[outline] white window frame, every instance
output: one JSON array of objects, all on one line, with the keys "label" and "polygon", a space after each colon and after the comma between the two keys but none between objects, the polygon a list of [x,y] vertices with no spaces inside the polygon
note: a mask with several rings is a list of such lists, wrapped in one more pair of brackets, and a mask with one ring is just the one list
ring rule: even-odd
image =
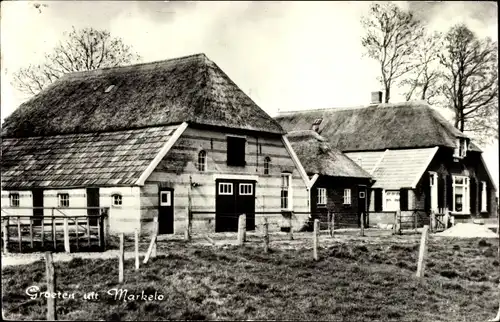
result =
[{"label": "white window frame", "polygon": [[[282,173],[280,178],[281,178],[280,202],[281,209],[284,210],[289,210],[293,209],[292,180],[292,174],[290,173]],[[286,187],[284,184],[284,177],[288,178],[287,181],[288,185]],[[287,197],[283,197],[283,191],[287,191]],[[284,205],[284,199],[285,201],[285,208]]]},{"label": "white window frame", "polygon": [[351,189],[346,188],[345,190],[344,188],[343,200],[343,204],[346,205],[350,205],[352,204],[352,200],[351,195],[352,197],[351,190]]},{"label": "white window frame", "polygon": [[18,193],[10,193],[9,196],[9,201],[10,207],[16,208],[20,206],[20,194]]},{"label": "white window frame", "polygon": [[487,186],[486,181],[481,181],[481,185],[482,189],[481,194],[481,212],[487,212]]},{"label": "white window frame", "polygon": [[317,197],[318,195],[317,204],[320,205],[326,205],[327,201],[327,189],[325,188],[317,188]]},{"label": "white window frame", "polygon": [[[59,208],[68,208],[70,204],[69,199],[69,193],[59,193],[57,194],[58,198],[58,202]],[[65,202],[67,203],[66,205],[64,204]],[[67,197],[68,198],[63,198],[63,197]]]},{"label": "white window frame", "polygon": [[429,196],[431,201],[430,206],[431,204],[431,210],[435,211],[433,212],[438,212],[438,174],[435,172],[429,172],[429,174],[430,196]]},{"label": "white window frame", "polygon": [[[453,192],[452,205],[452,212],[459,214],[469,214],[470,212],[470,181],[468,177],[467,176],[453,175],[452,178],[453,182],[452,183]],[[456,190],[459,186],[463,188],[463,195],[462,210],[457,212],[456,207]],[[463,179],[463,183],[456,183],[456,179]]]},{"label": "white window frame", "polygon": [[[207,171],[207,153],[205,150],[201,150],[198,154],[198,160],[197,165],[198,171],[203,172]],[[201,159],[201,163],[200,161]]]},{"label": "white window frame", "polygon": [[[400,199],[401,197],[400,192],[401,194],[400,190],[385,190],[384,188],[383,193],[383,211],[396,211],[400,209]],[[389,194],[393,194],[398,196],[397,202],[395,199],[396,207],[389,209],[387,202],[388,193]]]},{"label": "white window frame", "polygon": [[253,195],[253,184],[251,183],[240,183],[239,186],[239,195]]},{"label": "white window frame", "polygon": [[111,205],[114,207],[122,207],[123,201],[123,197],[122,195],[118,193],[115,193],[111,195]]},{"label": "white window frame", "polygon": [[[223,182],[219,182],[218,185],[218,194],[221,195],[233,195],[233,183]],[[225,189],[226,188],[228,189]]]},{"label": "white window frame", "polygon": [[463,138],[457,138],[456,142],[456,146],[454,150],[454,157],[463,158],[466,156],[468,148],[467,139]]},{"label": "white window frame", "polygon": [[264,166],[263,164],[264,170],[264,175],[269,175],[270,173],[270,168],[271,158],[268,156],[267,155],[264,159]]},{"label": "white window frame", "polygon": [[[171,200],[171,191],[165,190],[160,192],[160,206],[170,206],[172,205]],[[163,200],[163,195],[166,195],[167,197],[166,201],[164,203]]]}]

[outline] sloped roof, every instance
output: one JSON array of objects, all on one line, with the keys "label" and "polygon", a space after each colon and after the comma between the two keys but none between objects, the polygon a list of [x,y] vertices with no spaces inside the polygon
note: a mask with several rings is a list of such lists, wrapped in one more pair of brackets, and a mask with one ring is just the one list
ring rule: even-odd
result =
[{"label": "sloped roof", "polygon": [[[442,146],[454,148],[458,137],[466,137],[463,133],[456,129],[442,116],[423,101],[415,101],[402,103],[373,105],[365,107],[340,109],[339,108],[289,112],[281,113],[276,119],[286,131],[310,130],[315,120],[322,119],[318,133],[327,139],[331,145],[344,152],[351,151],[363,151],[408,148],[418,148],[438,146]],[[472,143],[470,148],[475,151],[482,151]]]},{"label": "sloped roof", "polygon": [[348,157],[354,161],[366,171],[369,173],[373,172],[381,159],[385,151],[365,151],[361,152],[349,152],[343,153]]},{"label": "sloped roof", "polygon": [[183,122],[252,130],[283,134],[283,130],[280,125],[250,99],[218,66],[203,54],[189,56],[156,62],[67,74],[14,111],[5,121],[2,127],[2,137],[23,137],[75,133],[83,133],[120,130],[171,124],[179,124]]},{"label": "sloped roof", "polygon": [[[437,148],[432,148],[413,149],[391,150],[387,150],[382,154],[376,151],[370,152],[365,152],[362,154],[358,154],[358,158],[361,159],[362,165],[369,165],[372,159],[379,158],[371,173],[376,182],[374,183],[373,188],[393,189],[397,190],[401,188],[415,188],[417,183],[420,179],[435,155]],[[368,168],[363,166],[365,170]]]},{"label": "sloped roof", "polygon": [[2,189],[23,189],[37,187],[51,188],[64,187],[109,186],[134,185],[175,131],[178,126],[161,126],[147,128],[113,132],[60,135],[53,136],[3,139],[2,146]]},{"label": "sloped roof", "polygon": [[325,139],[313,131],[295,131],[287,133],[287,137],[292,147],[308,175],[316,174],[337,177],[346,177],[371,178],[371,176],[353,161],[338,150],[333,148],[327,143]]}]

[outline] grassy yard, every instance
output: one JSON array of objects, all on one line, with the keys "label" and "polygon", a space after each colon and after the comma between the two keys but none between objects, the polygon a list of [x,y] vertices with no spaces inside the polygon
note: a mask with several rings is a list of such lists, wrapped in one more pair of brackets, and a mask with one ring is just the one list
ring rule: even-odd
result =
[{"label": "grassy yard", "polygon": [[[419,281],[414,277],[418,252],[418,237],[397,237],[380,238],[340,238],[321,241],[320,260],[313,263],[309,239],[297,240],[291,248],[276,243],[269,254],[263,254],[259,242],[250,242],[244,249],[233,246],[215,247],[177,241],[165,241],[158,244],[158,255],[136,273],[133,261],[125,261],[125,284],[117,285],[117,260],[76,260],[56,263],[57,287],[61,292],[75,293],[75,299],[59,299],[57,303],[59,318],[67,320],[104,320],[225,319],[319,320],[448,321],[485,321],[495,316],[498,309],[499,264],[496,258],[496,239],[484,240],[474,239],[466,240],[442,239],[432,236],[429,241],[429,257],[425,279]],[[2,295],[3,317],[9,319],[45,319],[46,300],[42,298],[30,300],[24,290],[34,284],[45,290],[45,263],[39,261],[34,264],[4,268],[2,272]],[[136,300],[128,301],[118,300],[105,292],[114,288],[128,289],[128,294],[163,294],[163,300],[152,301]],[[99,300],[85,300],[81,295],[93,291],[99,292]]]}]

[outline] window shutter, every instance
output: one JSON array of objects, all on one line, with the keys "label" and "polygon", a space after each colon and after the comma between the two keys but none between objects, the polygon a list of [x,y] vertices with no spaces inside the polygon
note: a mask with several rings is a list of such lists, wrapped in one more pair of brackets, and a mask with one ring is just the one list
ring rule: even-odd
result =
[{"label": "window shutter", "polygon": [[401,211],[405,211],[408,210],[408,189],[406,188],[401,188],[400,191],[400,209]]},{"label": "window shutter", "polygon": [[446,208],[447,206],[450,211],[453,211],[453,185],[452,181],[453,179],[451,175],[448,176],[446,176]]},{"label": "window shutter", "polygon": [[[431,192],[430,180],[431,175],[427,172],[424,176],[425,180],[423,181],[424,183],[424,188],[423,186],[424,194],[424,210],[428,213],[430,212],[431,208],[431,197],[432,199]],[[434,182],[434,184],[437,184],[437,182]]]},{"label": "window shutter", "polygon": [[490,210],[491,196],[490,192],[489,194],[490,189],[488,184],[486,184],[486,201],[487,203],[485,208],[488,213]]},{"label": "window shutter", "polygon": [[379,188],[375,189],[374,190],[374,207],[375,211],[382,211],[383,199],[383,190]]},{"label": "window shutter", "polygon": [[438,208],[444,208],[445,206],[445,179],[442,177],[438,175],[437,185],[438,195]]},{"label": "window shutter", "polygon": [[470,213],[472,214],[476,214],[478,208],[476,207],[477,201],[477,183],[475,179],[476,178],[471,178],[470,181]]}]

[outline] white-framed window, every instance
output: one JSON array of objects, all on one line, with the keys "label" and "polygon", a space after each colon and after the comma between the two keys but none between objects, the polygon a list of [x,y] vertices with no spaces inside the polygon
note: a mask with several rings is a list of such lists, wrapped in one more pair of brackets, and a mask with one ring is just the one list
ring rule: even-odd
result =
[{"label": "white-framed window", "polygon": [[481,181],[481,189],[482,187],[481,194],[481,212],[487,212],[487,185],[485,181]]},{"label": "white-framed window", "polygon": [[429,199],[430,197],[430,202],[431,210],[435,211],[436,213],[438,210],[438,174],[435,172],[429,172],[429,176],[430,194]]},{"label": "white-framed window", "polygon": [[264,159],[264,174],[267,175],[270,173],[270,165],[271,161],[270,157],[266,156]]},{"label": "white-framed window", "polygon": [[282,173],[281,176],[281,208],[284,209],[291,209],[291,174],[289,173]]},{"label": "white-framed window", "polygon": [[207,165],[207,155],[206,151],[203,150],[199,152],[198,157],[198,170],[202,172],[206,171]]},{"label": "white-framed window", "polygon": [[253,195],[253,184],[249,183],[240,183],[239,186],[239,195]]},{"label": "white-framed window", "polygon": [[171,206],[171,191],[161,191],[160,194],[160,206]]},{"label": "white-framed window", "polygon": [[221,182],[220,182],[218,186],[218,191],[219,195],[232,195],[233,193],[233,183]]},{"label": "white-framed window", "polygon": [[351,189],[344,189],[343,200],[343,204],[346,205],[351,205]]},{"label": "white-framed window", "polygon": [[19,207],[20,205],[20,197],[19,193],[10,193],[9,197],[10,201],[10,207]]},{"label": "white-framed window", "polygon": [[326,205],[327,201],[327,192],[326,188],[317,188],[317,193],[318,197],[317,204],[320,205]]},{"label": "white-framed window", "polygon": [[468,146],[467,139],[463,138],[458,138],[456,141],[456,146],[454,152],[454,157],[464,158],[466,155],[468,148]]},{"label": "white-framed window", "polygon": [[59,193],[58,196],[58,201],[59,207],[69,207],[69,194],[67,193]]},{"label": "white-framed window", "polygon": [[452,211],[458,213],[469,213],[469,207],[470,197],[469,190],[470,192],[469,185],[469,178],[465,176],[453,176],[453,197],[452,204],[453,202],[453,207]]},{"label": "white-framed window", "polygon": [[385,191],[384,192],[384,203],[383,210],[386,211],[395,211],[400,209],[400,191],[398,190],[387,190]]},{"label": "white-framed window", "polygon": [[111,199],[112,197],[112,206],[115,207],[121,207],[122,205],[122,195],[120,194],[112,194]]}]

